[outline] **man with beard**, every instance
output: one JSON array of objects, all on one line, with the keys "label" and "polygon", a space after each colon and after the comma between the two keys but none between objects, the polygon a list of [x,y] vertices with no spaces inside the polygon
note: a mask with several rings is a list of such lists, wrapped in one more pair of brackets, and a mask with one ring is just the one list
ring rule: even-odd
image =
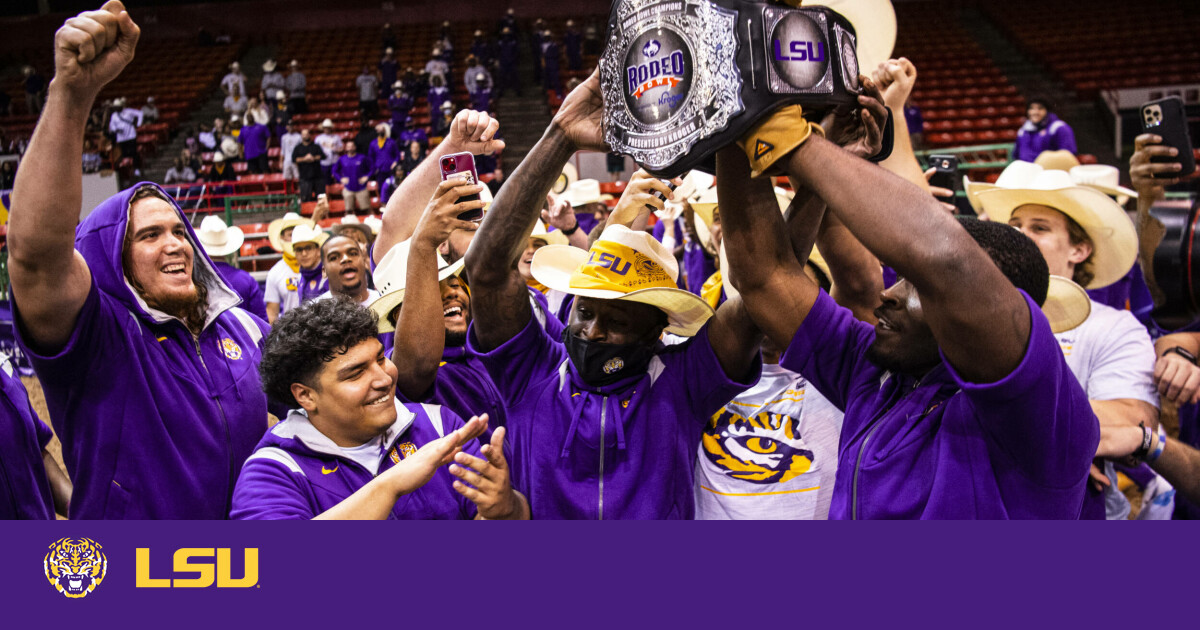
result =
[{"label": "man with beard", "polygon": [[79,167],[86,118],[97,94],[131,62],[140,31],[118,0],[110,0],[101,10],[85,12],[67,22],[55,35],[56,72],[47,103],[18,176],[9,228],[9,263],[18,343],[32,362],[42,384],[74,489],[69,512],[73,518],[226,518],[238,469],[267,428],[267,402],[257,372],[265,323],[234,306],[240,299],[219,277],[179,207],[155,184],[137,184],[102,203],[76,228],[82,196]]},{"label": "man with beard", "polygon": [[328,283],[328,291],[315,299],[321,300],[336,297],[348,300],[365,307],[379,297],[379,292],[368,287],[367,253],[357,240],[347,235],[340,234],[327,239],[321,247],[321,257]]}]

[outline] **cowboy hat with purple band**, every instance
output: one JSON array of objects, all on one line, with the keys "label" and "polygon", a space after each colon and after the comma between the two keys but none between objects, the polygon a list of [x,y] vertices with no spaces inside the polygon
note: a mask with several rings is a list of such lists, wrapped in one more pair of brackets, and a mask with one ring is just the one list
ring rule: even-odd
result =
[{"label": "cowboy hat with purple band", "polygon": [[[802,105],[810,118],[818,119],[833,106],[856,103],[860,67],[868,73],[890,54],[896,30],[894,13],[888,0],[830,0],[797,8],[787,4],[745,0],[617,0],[612,7],[609,20],[609,42],[600,61],[600,82],[605,103],[604,140],[614,151],[630,155],[639,165],[658,177],[675,177],[693,168],[709,166],[717,149],[742,139],[752,128],[786,105]],[[884,129],[884,146],[875,159],[883,159],[891,152],[893,124],[890,113]]]}]

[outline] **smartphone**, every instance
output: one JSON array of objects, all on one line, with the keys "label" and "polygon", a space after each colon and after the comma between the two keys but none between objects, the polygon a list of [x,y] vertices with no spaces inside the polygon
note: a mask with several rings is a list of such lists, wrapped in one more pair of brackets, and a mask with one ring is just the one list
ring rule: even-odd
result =
[{"label": "smartphone", "polygon": [[1152,158],[1151,162],[1162,163],[1179,162],[1182,168],[1178,173],[1155,175],[1158,179],[1168,179],[1187,176],[1193,173],[1196,167],[1190,136],[1188,131],[1186,114],[1182,100],[1177,95],[1143,104],[1140,109],[1142,132],[1155,134],[1163,138],[1163,144],[1177,148],[1178,155],[1174,157],[1166,156]]},{"label": "smartphone", "polygon": [[958,157],[953,155],[936,155],[929,156],[929,163],[936,170],[929,181],[929,186],[943,188],[957,193],[961,185],[961,177],[959,173],[959,164]]},{"label": "smartphone", "polygon": [[[479,182],[473,155],[467,151],[444,156],[440,159],[439,168],[442,182],[455,176],[462,178],[471,184],[475,184]],[[466,211],[458,215],[458,219],[466,221],[476,221],[482,218],[484,211],[480,208]],[[459,202],[468,201],[476,201],[481,198],[478,194],[459,197]]]}]

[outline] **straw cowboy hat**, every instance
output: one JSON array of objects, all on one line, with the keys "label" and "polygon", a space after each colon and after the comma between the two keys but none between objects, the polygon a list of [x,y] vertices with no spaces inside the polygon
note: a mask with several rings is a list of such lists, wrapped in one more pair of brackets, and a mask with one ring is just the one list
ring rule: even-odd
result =
[{"label": "straw cowboy hat", "polygon": [[536,223],[531,233],[530,238],[540,240],[547,245],[569,245],[569,239],[559,230],[548,231],[546,225],[539,219]]},{"label": "straw cowboy hat", "polygon": [[[389,313],[404,301],[407,266],[411,243],[411,239],[397,244],[380,260],[373,274],[377,289],[381,295],[368,306],[378,317],[378,333],[393,333],[395,328],[388,318]],[[443,257],[435,252],[437,259],[439,282],[460,274],[465,264],[463,259],[449,265]]]},{"label": "straw cowboy hat", "polygon": [[244,242],[244,234],[241,229],[235,226],[227,226],[221,218],[214,215],[205,217],[196,233],[198,239],[204,249],[211,258],[222,258],[238,251]]},{"label": "straw cowboy hat", "polygon": [[1034,204],[1053,208],[1069,217],[1082,227],[1092,242],[1093,251],[1090,258],[1094,278],[1086,288],[1095,289],[1110,285],[1126,275],[1136,260],[1138,243],[1133,224],[1113,199],[1095,189],[1077,185],[1067,172],[1056,170],[1042,170],[1019,188],[998,187],[978,193],[978,199],[991,220],[1001,223],[1007,223],[1015,211],[1022,206]]},{"label": "straw cowboy hat", "polygon": [[371,227],[360,221],[356,215],[352,214],[347,214],[342,217],[339,224],[333,226],[335,234],[342,234],[349,230],[356,230],[364,235],[368,243],[374,240],[374,232]]},{"label": "straw cowboy hat", "polygon": [[578,180],[578,172],[575,166],[568,162],[564,167],[562,172],[553,185],[552,184],[551,192],[557,195],[562,194],[574,183]]},{"label": "straw cowboy hat", "polygon": [[[719,205],[715,180],[706,188],[701,189],[690,199],[690,204],[694,212],[697,232],[703,247],[708,248],[711,236],[709,227],[714,223],[714,215]],[[791,202],[792,194],[779,187],[775,187],[774,192],[781,212],[786,212]],[[701,185],[711,180],[699,179]]]},{"label": "straw cowboy hat", "polygon": [[319,248],[328,238],[328,234],[319,227],[307,222],[295,227],[293,231],[292,240],[284,244],[285,252],[290,255],[295,256],[294,246],[301,243],[315,243]]},{"label": "straw cowboy hat", "polygon": [[1083,288],[1069,279],[1054,275],[1050,275],[1046,300],[1043,304],[1041,310],[1049,322],[1052,332],[1059,333],[1074,329],[1080,325],[1089,317],[1091,310],[1091,299]]},{"label": "straw cowboy hat", "polygon": [[980,213],[983,209],[978,197],[979,193],[997,188],[1022,188],[1044,169],[1036,164],[1025,161],[1017,160],[1009,164],[1001,173],[995,184],[984,182],[972,182],[967,175],[963,175],[963,182],[964,190],[969,202],[976,214]]},{"label": "straw cowboy hat", "polygon": [[273,59],[269,59],[264,63],[262,67],[264,71],[269,73],[274,72],[277,66],[277,62]]},{"label": "straw cowboy hat", "polygon": [[634,231],[620,224],[607,226],[588,252],[568,245],[550,245],[540,248],[535,254],[531,264],[532,276],[548,288],[583,297],[631,301],[653,306],[663,311],[668,319],[667,332],[682,336],[694,336],[715,311],[700,297],[677,287],[678,266],[673,254],[649,234]]},{"label": "straw cowboy hat", "polygon": [[1070,171],[1070,169],[1080,165],[1080,162],[1072,152],[1065,150],[1042,151],[1035,159],[1034,163],[1046,170],[1053,170]]},{"label": "straw cowboy hat", "polygon": [[890,58],[896,41],[897,25],[895,13],[890,0],[805,0],[804,6],[825,6],[839,13],[851,23],[856,33],[858,66],[861,73],[869,76],[876,67]]},{"label": "straw cowboy hat", "polygon": [[298,214],[294,212],[288,212],[280,218],[271,222],[268,227],[268,237],[271,244],[272,248],[279,252],[284,252],[284,242],[281,237],[282,232],[287,229],[306,224],[311,225],[311,220],[302,217]]}]

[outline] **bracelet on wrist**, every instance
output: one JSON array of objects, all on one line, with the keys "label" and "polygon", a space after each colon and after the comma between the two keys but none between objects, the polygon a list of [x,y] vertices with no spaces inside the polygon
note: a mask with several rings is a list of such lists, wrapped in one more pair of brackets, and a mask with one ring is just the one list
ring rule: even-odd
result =
[{"label": "bracelet on wrist", "polygon": [[1145,459],[1146,462],[1153,462],[1160,458],[1166,445],[1167,437],[1164,428],[1160,422],[1155,438],[1155,445],[1151,448],[1149,453]]},{"label": "bracelet on wrist", "polygon": [[570,236],[574,234],[580,228],[580,224],[576,221],[574,226],[568,229],[560,230],[564,236]]},{"label": "bracelet on wrist", "polygon": [[1145,422],[1139,422],[1138,427],[1142,435],[1142,440],[1140,445],[1132,454],[1138,461],[1146,461],[1153,446],[1153,442],[1155,435],[1153,431],[1145,426]]},{"label": "bracelet on wrist", "polygon": [[1175,354],[1187,360],[1194,365],[1198,365],[1198,360],[1197,356],[1180,346],[1175,346],[1164,351],[1161,356],[1165,356],[1168,354]]}]

